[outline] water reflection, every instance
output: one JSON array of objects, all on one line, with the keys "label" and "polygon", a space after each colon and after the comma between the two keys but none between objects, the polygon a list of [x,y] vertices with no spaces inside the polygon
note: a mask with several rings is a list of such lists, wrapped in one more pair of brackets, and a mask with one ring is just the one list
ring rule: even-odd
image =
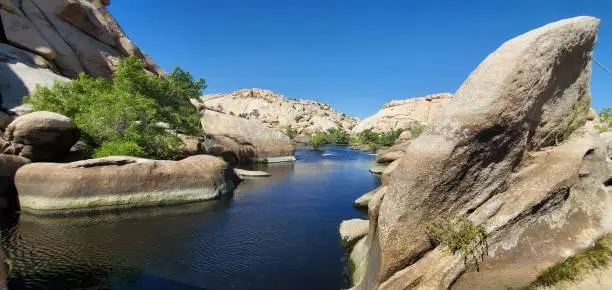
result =
[{"label": "water reflection", "polygon": [[3,248],[0,243],[0,289],[6,289],[6,284],[8,272],[8,268],[6,262],[6,258],[4,253]]},{"label": "water reflection", "polygon": [[262,165],[249,168],[271,172],[272,176],[263,178],[247,178],[231,198],[218,201],[88,215],[61,217],[39,217],[24,214],[0,217],[2,244],[14,267],[9,278],[9,289],[263,289],[338,289],[342,286],[343,250],[339,245],[337,227],[340,220],[360,216],[350,205],[356,197],[374,188],[378,181],[366,170],[372,161],[371,156],[341,148],[330,147],[324,151],[299,149],[297,162]]}]

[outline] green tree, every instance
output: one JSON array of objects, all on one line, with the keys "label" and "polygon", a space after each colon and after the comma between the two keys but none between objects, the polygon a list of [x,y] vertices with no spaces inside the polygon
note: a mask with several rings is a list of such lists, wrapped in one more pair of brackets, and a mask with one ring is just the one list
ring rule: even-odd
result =
[{"label": "green tree", "polygon": [[292,127],[291,125],[287,125],[283,130],[286,135],[291,139],[294,139],[298,134],[298,133],[297,129]]},{"label": "green tree", "polygon": [[327,134],[323,132],[317,132],[311,136],[311,138],[309,142],[310,145],[315,148],[319,148],[326,144],[327,144]]},{"label": "green tree", "polygon": [[[162,77],[157,77],[145,71],[143,62],[135,58],[129,57],[120,61],[111,79],[95,78],[82,74],[75,80],[65,83],[56,83],[50,88],[39,87],[31,97],[24,100],[32,105],[34,110],[52,111],[71,117],[83,133],[83,139],[95,152],[94,156],[123,155],[129,154],[152,158],[173,158],[182,142],[176,133],[195,134],[201,132],[200,113],[190,102],[190,98],[199,97],[206,86],[204,80],[195,80],[189,73],[177,68],[169,75]],[[172,130],[164,129],[159,123],[167,123]]]}]

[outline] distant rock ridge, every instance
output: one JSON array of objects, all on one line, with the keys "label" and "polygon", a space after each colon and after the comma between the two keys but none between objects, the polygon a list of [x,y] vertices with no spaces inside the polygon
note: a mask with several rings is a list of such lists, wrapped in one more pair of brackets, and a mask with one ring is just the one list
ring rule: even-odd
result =
[{"label": "distant rock ridge", "polygon": [[404,129],[408,128],[411,124],[416,122],[423,124],[427,123],[438,117],[441,110],[452,98],[452,93],[439,93],[437,94],[432,94],[422,97],[411,98],[404,100],[393,100],[383,105],[382,109],[373,115],[359,122],[352,130],[353,133],[359,133],[368,130],[380,133],[389,132],[393,130]]},{"label": "distant rock ridge", "polygon": [[298,134],[305,135],[334,128],[342,130],[349,131],[357,124],[358,120],[334,109],[330,105],[311,100],[301,100],[289,98],[270,90],[253,88],[238,90],[228,94],[212,94],[203,96],[198,100],[194,100],[194,103],[207,109],[249,119],[257,120],[272,128],[283,130],[288,126],[296,129]]}]

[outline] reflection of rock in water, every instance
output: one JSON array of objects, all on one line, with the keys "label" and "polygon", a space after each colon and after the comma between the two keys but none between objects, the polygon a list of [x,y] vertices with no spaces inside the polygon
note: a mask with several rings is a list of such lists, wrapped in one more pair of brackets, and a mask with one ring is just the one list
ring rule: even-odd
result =
[{"label": "reflection of rock in water", "polygon": [[6,258],[1,245],[0,246],[0,289],[6,289],[6,281],[8,273],[7,264],[6,266],[5,260]]},{"label": "reflection of rock in water", "polygon": [[263,163],[254,163],[241,166],[242,169],[250,170],[263,171],[270,173],[270,177],[250,178],[245,178],[243,182],[238,187],[235,192],[235,194],[243,194],[263,189],[267,187],[278,183],[285,179],[293,172],[296,165],[294,162],[284,162],[282,163],[271,163],[267,164]]},{"label": "reflection of rock in water", "polygon": [[[14,267],[8,285],[10,289],[67,289],[78,288],[109,289],[113,281],[129,281],[135,285],[144,280],[149,281],[153,280],[167,288],[188,288],[192,286],[164,277],[164,274],[141,273],[138,269],[145,263],[158,263],[162,264],[177,260],[177,247],[185,247],[185,255],[189,255],[189,244],[193,245],[193,239],[200,239],[197,232],[198,224],[206,222],[206,217],[214,214],[225,207],[228,200],[144,209],[94,215],[54,217],[34,216],[23,214],[19,218],[19,223],[2,224],[2,243]],[[34,268],[32,261],[37,261]]]}]

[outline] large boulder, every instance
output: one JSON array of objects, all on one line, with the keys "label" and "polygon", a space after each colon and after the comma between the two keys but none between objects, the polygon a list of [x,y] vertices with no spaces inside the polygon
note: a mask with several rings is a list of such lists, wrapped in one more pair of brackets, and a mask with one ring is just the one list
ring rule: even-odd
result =
[{"label": "large boulder", "polygon": [[227,114],[231,114],[260,122],[271,128],[284,131],[289,125],[303,136],[308,136],[313,133],[330,129],[338,129],[349,132],[357,124],[358,120],[336,111],[328,105],[309,100],[299,100],[285,97],[272,91],[260,89],[243,89],[227,94],[214,94],[204,96],[194,101],[197,105]]},{"label": "large boulder", "polygon": [[239,161],[271,162],[295,161],[294,154],[295,150],[289,137],[278,131],[266,127],[259,122],[210,110],[203,110],[202,125],[205,134],[214,138],[215,142],[223,148],[229,148],[234,154]]},{"label": "large boulder", "polygon": [[205,155],[197,155],[178,161],[154,160],[119,156],[87,160],[64,164],[56,163],[34,163],[24,166],[18,170],[15,180],[22,210],[34,213],[49,214],[82,211],[90,211],[194,202],[214,199],[231,193],[237,185],[239,179],[231,168],[222,160],[216,157]]},{"label": "large boulder", "polygon": [[19,156],[0,154],[0,211],[7,209],[15,208],[17,205],[17,193],[15,189],[14,180],[15,175],[18,169],[27,164],[31,162],[27,159]]},{"label": "large boulder", "polygon": [[[612,204],[604,184],[608,177],[604,147],[592,122],[586,122],[590,106],[589,82],[591,71],[591,57],[599,21],[591,17],[575,17],[544,26],[508,41],[484,60],[462,85],[434,123],[430,123],[423,134],[409,145],[398,167],[392,172],[384,194],[380,198],[373,197],[369,204],[370,229],[367,239],[367,266],[358,289],[403,289],[408,285],[423,289],[462,289],[518,287],[526,284],[537,276],[539,271],[573,253],[579,252],[612,227],[608,214]],[[427,228],[431,221],[448,218],[453,216],[465,216],[476,225],[482,225],[488,234],[487,248],[473,254],[490,254],[481,264],[479,272],[459,254],[453,255],[432,240]]]},{"label": "large boulder", "polygon": [[38,111],[18,117],[6,127],[2,140],[4,152],[25,157],[33,161],[56,161],[68,154],[71,148],[79,140],[80,134],[80,130],[75,127],[71,119],[63,115],[51,112],[42,111]]},{"label": "large boulder", "polygon": [[3,54],[9,56],[9,58],[0,58],[0,92],[2,96],[2,107],[9,108],[20,105],[23,101],[23,97],[31,95],[39,85],[47,87],[52,85],[56,82],[64,82],[69,80],[47,68],[42,68],[33,64],[36,60],[33,58],[22,57],[26,54],[19,55],[15,54]]},{"label": "large boulder", "polygon": [[354,245],[358,240],[365,236],[368,232],[369,224],[368,220],[358,219],[352,219],[350,220],[346,220],[342,221],[339,227],[339,232],[341,239],[343,247],[350,247]]},{"label": "large boulder", "polygon": [[412,98],[405,100],[395,100],[383,105],[383,108],[373,115],[359,122],[352,130],[353,133],[359,133],[368,130],[379,133],[389,132],[395,130],[408,128],[415,123],[426,124],[437,118],[444,106],[452,100],[452,95],[448,93],[440,93],[417,98]]}]

